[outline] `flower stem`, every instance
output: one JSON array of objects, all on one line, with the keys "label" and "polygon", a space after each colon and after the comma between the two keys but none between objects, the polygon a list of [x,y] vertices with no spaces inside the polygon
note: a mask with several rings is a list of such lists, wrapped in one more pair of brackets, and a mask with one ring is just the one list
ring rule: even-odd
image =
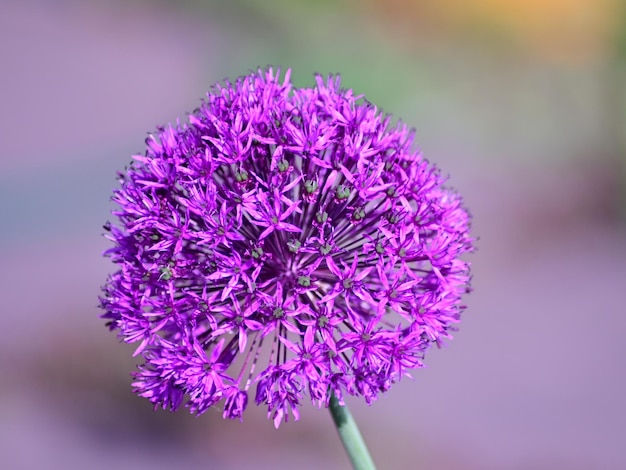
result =
[{"label": "flower stem", "polygon": [[376,470],[376,468],[360,432],[350,412],[346,406],[340,405],[333,392],[330,399],[329,409],[334,422],[344,447],[353,466],[354,470]]}]

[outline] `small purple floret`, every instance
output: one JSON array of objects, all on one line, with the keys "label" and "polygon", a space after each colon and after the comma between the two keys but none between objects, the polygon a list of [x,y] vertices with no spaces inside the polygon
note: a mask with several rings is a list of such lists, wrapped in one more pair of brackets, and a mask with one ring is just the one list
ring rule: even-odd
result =
[{"label": "small purple floret", "polygon": [[328,406],[330,396],[361,395],[369,403],[411,370],[422,366],[423,353],[434,343],[439,345],[460,318],[462,294],[469,291],[469,265],[459,257],[473,249],[469,217],[458,194],[444,187],[439,171],[412,149],[413,132],[349,90],[340,89],[339,77],[317,78],[315,87],[297,89],[270,68],[213,88],[203,105],[189,116],[189,123],[161,129],[148,137],[146,155],[137,155],[120,179],[121,188],[115,191],[117,226],[107,224],[108,237],[115,245],[106,253],[119,268],[107,281],[100,303],[109,326],[127,343],[136,343],[143,362],[134,375],[134,390],[157,406],[174,410],[184,404],[197,415],[218,404],[227,418],[242,418],[251,388],[256,403],[265,405],[276,426],[291,413],[297,420],[299,407],[306,394],[317,406]]}]

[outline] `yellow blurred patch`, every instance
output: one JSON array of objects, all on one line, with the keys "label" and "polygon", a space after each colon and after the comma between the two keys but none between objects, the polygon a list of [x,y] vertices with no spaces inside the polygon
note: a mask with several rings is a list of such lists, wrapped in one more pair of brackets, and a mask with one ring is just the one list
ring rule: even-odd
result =
[{"label": "yellow blurred patch", "polygon": [[495,42],[501,41],[529,53],[546,59],[576,61],[592,59],[607,52],[611,47],[619,19],[623,14],[624,2],[616,0],[408,0],[370,0],[371,5],[390,16],[399,23],[418,25],[414,30],[418,34],[422,32],[453,34],[486,39]]}]

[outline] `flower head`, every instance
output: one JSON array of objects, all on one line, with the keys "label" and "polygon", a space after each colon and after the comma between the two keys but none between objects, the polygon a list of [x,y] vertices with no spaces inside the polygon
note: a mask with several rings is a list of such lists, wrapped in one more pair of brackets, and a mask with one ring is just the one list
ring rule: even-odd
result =
[{"label": "flower head", "polygon": [[340,87],[339,77],[317,78],[314,88],[292,88],[288,71],[283,80],[270,68],[215,87],[186,123],[160,129],[147,138],[145,155],[135,155],[113,196],[119,224],[106,226],[114,246],[106,252],[119,269],[108,278],[100,303],[106,320],[125,342],[139,344],[136,353],[144,358],[135,375],[134,390],[158,406],[175,409],[184,404],[196,414],[218,404],[227,418],[242,418],[252,387],[256,403],[265,405],[276,426],[291,413],[297,418],[299,406],[307,393],[318,406],[328,406],[330,395],[362,395],[369,403],[412,369],[419,368],[428,346],[446,339],[461,315],[460,295],[469,290],[469,265],[459,257],[472,249],[468,215],[458,194],[445,188],[438,170],[412,149],[413,133],[404,124],[395,125],[371,103]]}]

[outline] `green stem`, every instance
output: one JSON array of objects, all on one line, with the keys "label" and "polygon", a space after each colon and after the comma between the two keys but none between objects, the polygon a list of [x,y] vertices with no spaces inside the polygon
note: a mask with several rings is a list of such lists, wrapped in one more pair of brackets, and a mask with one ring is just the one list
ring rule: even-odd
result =
[{"label": "green stem", "polygon": [[350,412],[346,406],[341,406],[333,393],[330,399],[329,409],[334,422],[344,447],[355,470],[376,470],[376,468],[360,432]]}]

